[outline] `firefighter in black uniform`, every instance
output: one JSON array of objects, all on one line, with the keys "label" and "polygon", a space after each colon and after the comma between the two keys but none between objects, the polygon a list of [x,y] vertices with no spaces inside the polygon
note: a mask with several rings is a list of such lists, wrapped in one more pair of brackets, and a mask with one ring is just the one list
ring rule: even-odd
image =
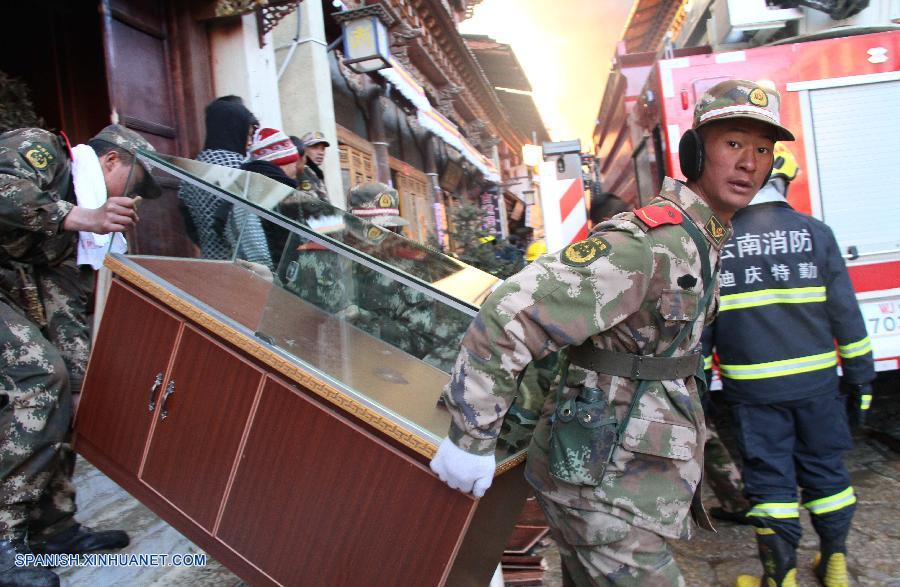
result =
[{"label": "firefighter in black uniform", "polygon": [[[799,507],[807,508],[820,541],[820,554],[815,564],[817,577],[827,586],[848,585],[845,543],[857,500],[841,456],[852,444],[847,414],[861,422],[870,403],[874,369],[871,345],[849,276],[833,233],[824,223],[792,209],[784,195],[799,169],[792,154],[779,143],[776,147],[772,177],[747,208],[737,212],[733,218],[734,236],[722,251],[720,310],[709,337],[717,355],[726,399],[732,411],[737,442],[742,458],[745,493],[752,506],[748,515],[755,527],[764,577],[740,576],[736,585],[796,585],[796,549],[801,536]],[[841,380],[836,369],[839,360],[843,373]],[[798,503],[797,484],[803,491]]]}]

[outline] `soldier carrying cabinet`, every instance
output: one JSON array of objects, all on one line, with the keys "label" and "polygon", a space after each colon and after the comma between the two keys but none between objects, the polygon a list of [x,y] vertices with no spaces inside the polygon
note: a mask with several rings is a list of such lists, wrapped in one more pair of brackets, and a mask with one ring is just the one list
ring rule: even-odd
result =
[{"label": "soldier carrying cabinet", "polygon": [[491,295],[468,330],[444,397],[453,420],[430,466],[451,487],[481,496],[491,484],[495,467],[494,449],[503,418],[514,398],[516,377],[529,363],[560,349],[560,374],[542,410],[529,450],[525,476],[534,489],[560,549],[567,584],[685,585],[665,539],[690,537],[689,509],[700,525],[710,526],[699,500],[705,425],[699,394],[703,376],[698,347],[703,326],[711,321],[717,308],[716,291],[720,250],[731,234],[730,218],[760,190],[772,166],[774,141],[794,138],[779,123],[779,94],[750,81],[734,80],[713,85],[696,105],[693,128],[686,132],[679,147],[686,184],[666,177],[659,197],[645,207],[598,224],[588,239],[541,258],[508,280]]},{"label": "soldier carrying cabinet", "polygon": [[64,138],[34,127],[0,134],[0,337],[3,381],[0,397],[6,402],[0,413],[0,585],[38,586],[58,585],[58,577],[46,567],[16,566],[16,556],[30,553],[75,554],[125,547],[130,540],[124,531],[94,531],[75,522],[75,493],[71,481],[76,457],[68,444],[74,393],[79,393],[90,349],[87,302],[94,277],[84,264],[98,266],[107,249],[96,244],[105,234],[125,232],[137,222],[137,201],[131,196],[157,197],[161,191],[145,166],[132,165],[136,149],[153,150],[143,137],[121,126],[111,124],[86,144],[69,149]]}]

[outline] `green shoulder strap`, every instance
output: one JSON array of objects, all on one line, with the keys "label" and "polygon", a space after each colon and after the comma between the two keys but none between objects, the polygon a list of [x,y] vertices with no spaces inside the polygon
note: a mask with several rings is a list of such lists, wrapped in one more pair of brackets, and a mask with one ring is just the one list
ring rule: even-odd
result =
[{"label": "green shoulder strap", "polygon": [[[701,259],[701,270],[704,287],[704,293],[698,307],[698,318],[702,320],[705,315],[707,306],[715,288],[713,282],[709,257],[709,249],[703,236],[690,218],[684,218],[680,226],[684,229],[694,242]],[[617,432],[617,440],[615,446],[621,445],[630,418],[640,399],[650,382],[642,379],[629,405],[628,410]],[[695,321],[685,325],[667,348],[657,356],[666,357],[671,357],[682,341],[686,338],[693,328]],[[612,457],[613,449],[610,454],[610,460]],[[653,231],[647,231],[648,236]]]}]

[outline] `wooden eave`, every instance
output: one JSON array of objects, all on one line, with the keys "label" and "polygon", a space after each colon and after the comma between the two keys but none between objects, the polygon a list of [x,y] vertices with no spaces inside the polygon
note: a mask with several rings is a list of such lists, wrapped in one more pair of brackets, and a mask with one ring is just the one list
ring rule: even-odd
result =
[{"label": "wooden eave", "polygon": [[423,46],[418,39],[414,39],[408,43],[407,53],[411,62],[428,80],[432,85],[438,88],[452,82],[444,71]]},{"label": "wooden eave", "polygon": [[[451,101],[458,118],[465,121],[484,120],[491,134],[510,144],[521,144],[500,100],[474,55],[458,33],[455,22],[440,0],[383,0],[390,5],[396,15],[411,28],[422,28],[425,36],[409,41],[407,51],[410,61],[439,93],[444,86],[459,86],[464,90]],[[366,0],[369,4],[375,0]]]},{"label": "wooden eave", "polygon": [[628,53],[635,53],[649,51],[654,52],[660,48],[665,34],[670,27],[677,12],[683,0],[637,0],[624,30],[623,39]]}]

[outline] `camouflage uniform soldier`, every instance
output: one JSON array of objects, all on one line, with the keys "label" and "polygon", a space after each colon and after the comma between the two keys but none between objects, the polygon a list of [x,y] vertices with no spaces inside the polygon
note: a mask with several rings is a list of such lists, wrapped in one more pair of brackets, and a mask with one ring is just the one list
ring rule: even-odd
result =
[{"label": "camouflage uniform soldier", "polygon": [[685,585],[665,539],[687,537],[692,533],[687,511],[692,509],[699,524],[710,527],[698,497],[705,430],[698,385],[703,379],[697,348],[704,322],[712,320],[717,304],[714,295],[721,247],[730,235],[729,218],[752,199],[771,168],[774,140],[791,135],[778,124],[778,94],[747,81],[730,81],[712,86],[695,108],[694,123],[681,148],[687,184],[666,177],[659,196],[648,206],[601,223],[588,239],[541,258],[508,280],[491,295],[467,332],[444,397],[452,418],[450,429],[430,465],[451,487],[482,496],[493,481],[498,430],[514,395],[516,377],[528,363],[561,349],[560,378],[545,404],[529,449],[525,476],[536,492],[560,550],[568,584]]},{"label": "camouflage uniform soldier", "polygon": [[[315,243],[288,246],[298,251],[294,267],[285,278],[286,287],[307,301],[345,320],[364,331],[447,372],[452,366],[462,333],[468,323],[460,323],[457,315],[445,316],[444,308],[429,296],[363,265],[356,263]],[[390,265],[413,274],[417,273],[414,266],[424,254],[420,248],[409,246],[399,238],[388,253],[382,244],[390,232],[409,223],[399,215],[397,191],[384,184],[366,183],[353,188],[350,193],[350,211],[356,218],[347,219],[347,237],[343,242],[377,258],[391,254]]]},{"label": "camouflage uniform soldier", "polygon": [[[355,297],[359,311],[351,323],[410,354],[449,372],[453,362],[445,360],[448,354],[440,351],[451,346],[457,349],[462,329],[438,329],[435,300],[425,294],[364,266],[356,264],[354,271]],[[399,196],[396,190],[382,183],[365,183],[351,189],[349,199],[350,213],[372,224],[362,223],[358,229],[350,231],[361,241],[355,246],[363,251],[378,245],[385,238],[384,230],[398,232],[409,223],[399,215]],[[411,247],[407,250],[394,250],[391,265],[412,274],[420,250]]]},{"label": "camouflage uniform soldier", "polygon": [[353,263],[348,259],[311,241],[300,244],[298,237],[292,236],[288,240],[287,255],[293,255],[292,249],[296,249],[296,255],[292,259],[285,274],[282,278],[286,288],[308,302],[331,314],[336,314],[350,305],[348,288]]},{"label": "camouflage uniform soldier", "polygon": [[303,144],[306,156],[306,165],[298,178],[299,190],[313,193],[321,200],[328,201],[328,194],[324,179],[324,174],[321,167],[324,162],[326,149],[330,144],[322,133],[318,131],[305,133],[300,139]]},{"label": "camouflage uniform soldier", "polygon": [[[129,537],[122,531],[96,532],[75,522],[75,496],[71,481],[75,457],[68,444],[73,391],[79,392],[90,348],[86,311],[93,275],[81,271],[75,257],[80,231],[102,234],[127,231],[136,222],[135,200],[125,195],[128,184],[147,197],[157,197],[159,189],[145,168],[131,165],[136,148],[153,149],[141,136],[115,124],[102,130],[87,146],[79,145],[70,151],[76,163],[72,163],[64,139],[40,129],[21,129],[0,135],[0,278],[0,305],[3,385],[0,394],[5,404],[0,413],[0,583],[7,585],[57,585],[58,577],[46,568],[14,566],[15,555],[29,553],[28,539],[35,551],[50,553],[77,553],[127,546]],[[76,205],[76,200],[92,196],[106,203],[95,209]]]}]

